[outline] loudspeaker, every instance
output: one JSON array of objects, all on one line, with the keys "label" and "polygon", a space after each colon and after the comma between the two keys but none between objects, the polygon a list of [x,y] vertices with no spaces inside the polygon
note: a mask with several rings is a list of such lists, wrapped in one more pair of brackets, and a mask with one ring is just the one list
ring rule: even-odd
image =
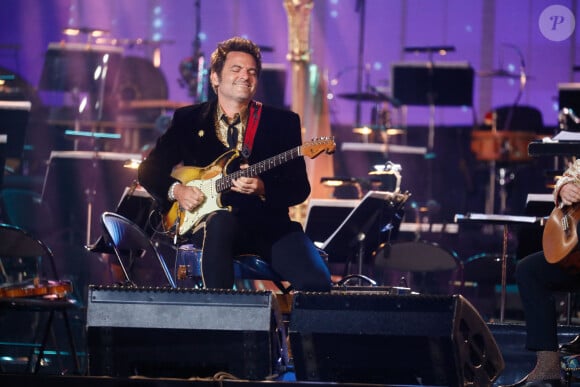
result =
[{"label": "loudspeaker", "polygon": [[288,362],[285,332],[276,298],[270,291],[234,291],[228,290],[182,289],[90,286],[87,309],[87,337],[90,375],[123,377],[134,376],[187,378],[192,377],[210,377],[219,372],[227,372],[239,378],[252,379],[263,379],[275,373],[281,372]]},{"label": "loudspeaker", "polygon": [[297,380],[365,383],[456,386],[490,386],[504,368],[504,362],[500,351],[489,329],[470,303],[460,295],[449,296],[395,295],[378,292],[361,292],[303,293],[297,292],[294,296],[294,303],[289,328],[290,343],[293,355]]}]

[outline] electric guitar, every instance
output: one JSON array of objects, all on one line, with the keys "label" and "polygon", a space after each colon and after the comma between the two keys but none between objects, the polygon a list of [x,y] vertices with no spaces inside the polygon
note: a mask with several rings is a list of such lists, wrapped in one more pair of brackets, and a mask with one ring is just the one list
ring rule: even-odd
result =
[{"label": "electric guitar", "polygon": [[545,223],[543,234],[542,243],[543,250],[547,261],[554,264],[558,263],[566,267],[573,267],[580,268],[580,250],[578,250],[578,243],[577,226],[580,219],[580,202],[572,205],[554,208]]},{"label": "electric guitar", "polygon": [[241,177],[250,177],[257,176],[269,170],[301,156],[306,156],[310,158],[315,158],[323,152],[330,154],[334,152],[336,147],[333,137],[321,137],[269,158],[252,165],[245,169],[241,169],[226,175],[228,165],[239,156],[239,152],[234,150],[227,151],[206,167],[195,167],[187,166],[176,168],[171,175],[187,186],[198,187],[203,193],[206,199],[192,211],[183,210],[176,201],[164,216],[164,224],[166,231],[176,226],[176,233],[181,236],[198,224],[200,220],[210,213],[219,210],[231,210],[231,208],[222,206],[221,199],[221,193],[233,187],[233,181]]}]

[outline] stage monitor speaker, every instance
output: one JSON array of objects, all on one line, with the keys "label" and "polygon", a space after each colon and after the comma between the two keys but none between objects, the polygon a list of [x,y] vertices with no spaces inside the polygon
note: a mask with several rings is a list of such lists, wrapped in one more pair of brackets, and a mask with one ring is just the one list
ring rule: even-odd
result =
[{"label": "stage monitor speaker", "polygon": [[246,291],[187,289],[183,288],[171,289],[123,287],[104,287],[90,286],[87,309],[87,337],[90,375],[125,377],[133,376],[186,378],[193,377],[211,377],[220,372],[227,372],[239,378],[258,380],[282,372],[288,363],[285,331],[276,297],[270,291]]},{"label": "stage monitor speaker", "polygon": [[460,295],[449,296],[397,295],[368,292],[304,293],[298,292],[294,295],[293,310],[289,327],[289,335],[294,361],[297,380],[306,381],[447,386],[490,386],[504,368],[503,357],[489,329],[472,305]]}]

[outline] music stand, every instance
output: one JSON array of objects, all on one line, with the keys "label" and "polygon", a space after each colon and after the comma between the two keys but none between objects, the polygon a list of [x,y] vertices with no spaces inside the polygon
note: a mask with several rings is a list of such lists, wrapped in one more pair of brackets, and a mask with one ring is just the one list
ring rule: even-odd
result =
[{"label": "music stand", "polygon": [[473,106],[473,92],[474,70],[467,62],[400,62],[391,64],[391,73],[393,96],[404,105],[429,106]]},{"label": "music stand", "polygon": [[313,198],[308,201],[308,206],[304,229],[307,235],[315,244],[319,246],[333,234],[352,211],[360,203],[360,199],[317,199]]},{"label": "music stand", "polygon": [[357,258],[358,268],[357,274],[362,275],[362,266],[364,262],[369,260],[374,249],[382,242],[389,238],[392,233],[397,231],[402,217],[399,212],[410,195],[383,191],[369,191],[334,232],[322,245],[321,249],[328,254],[329,262],[349,262],[353,256]]}]

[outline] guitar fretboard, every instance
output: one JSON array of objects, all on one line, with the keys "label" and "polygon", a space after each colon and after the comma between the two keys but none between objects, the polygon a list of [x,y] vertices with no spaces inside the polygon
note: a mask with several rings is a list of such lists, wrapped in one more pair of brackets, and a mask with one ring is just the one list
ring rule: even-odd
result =
[{"label": "guitar fretboard", "polygon": [[222,192],[233,187],[233,181],[241,177],[250,177],[259,175],[271,169],[281,165],[302,155],[300,152],[301,147],[298,146],[294,148],[277,155],[264,160],[252,165],[245,169],[241,169],[234,172],[221,178],[216,180],[216,188],[217,192]]}]

